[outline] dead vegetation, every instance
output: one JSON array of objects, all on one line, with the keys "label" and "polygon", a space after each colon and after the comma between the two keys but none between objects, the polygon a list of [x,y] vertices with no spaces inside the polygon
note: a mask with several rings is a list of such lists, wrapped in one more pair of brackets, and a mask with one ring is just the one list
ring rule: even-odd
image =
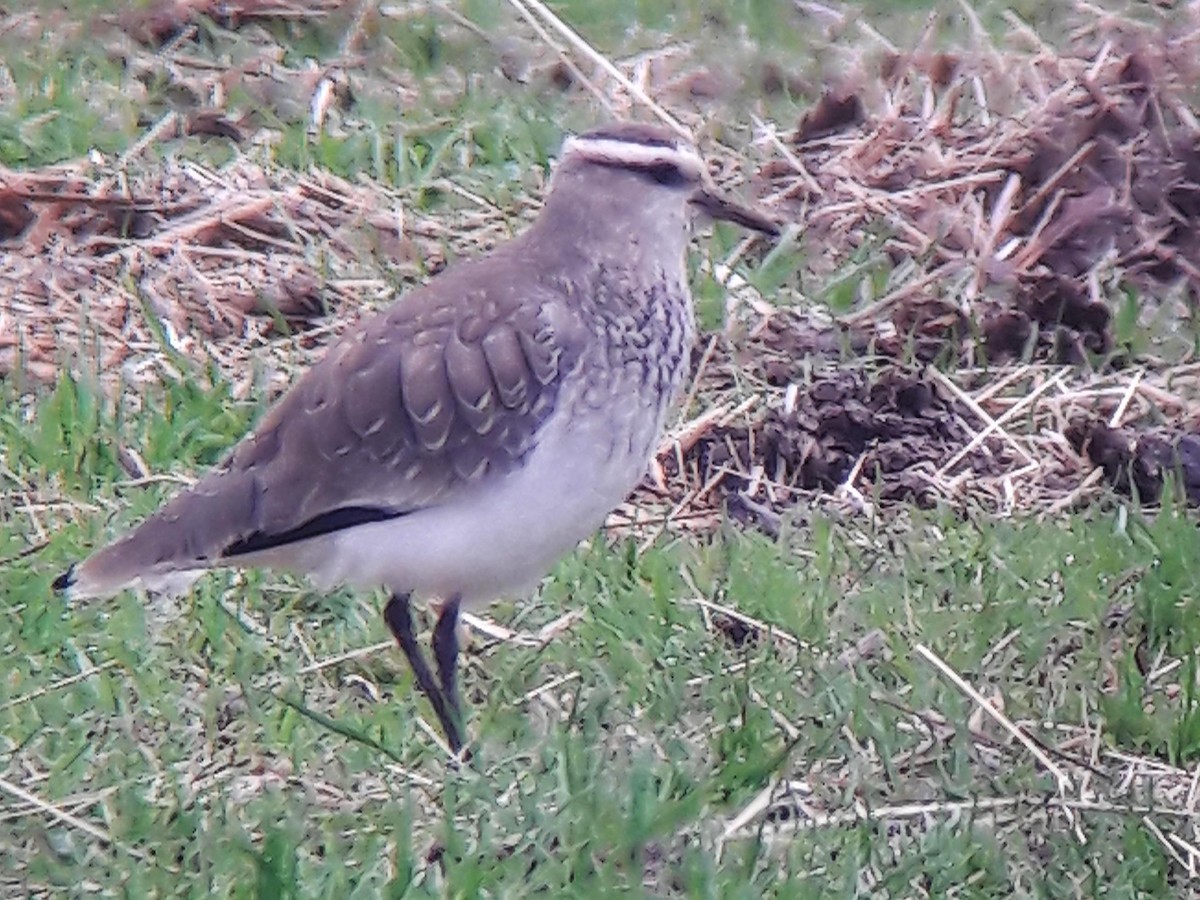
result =
[{"label": "dead vegetation", "polygon": [[406,249],[386,236],[395,229],[375,200],[363,201],[367,191],[330,176],[270,175],[248,162],[217,172],[196,164],[184,163],[115,182],[91,166],[65,167],[49,171],[3,173],[0,188],[0,223],[11,251],[0,258],[0,277],[10,285],[2,332],[10,336],[0,348],[0,373],[11,375],[19,366],[28,379],[52,381],[64,354],[77,355],[84,346],[100,348],[99,370],[116,374],[124,363],[161,351],[163,342],[197,360],[210,351],[234,364],[242,352],[226,344],[264,341],[277,326],[302,330],[330,310],[354,310],[361,293],[383,286],[348,276],[358,257],[380,249],[399,262]]},{"label": "dead vegetation", "polygon": [[1193,110],[1200,55],[1200,26],[1193,13],[1186,23],[1154,29],[1110,16],[1082,22],[1066,51],[1049,47],[1014,19],[1009,46],[995,47],[978,31],[979,46],[970,54],[884,49],[824,93],[791,130],[765,129],[758,142],[767,157],[753,177],[763,203],[800,225],[818,283],[875,259],[889,275],[881,292],[864,277],[857,308],[829,323],[767,311],[727,364],[758,368],[773,398],[745,421],[721,426],[696,443],[689,470],[711,497],[729,493],[777,511],[804,491],[840,491],[861,507],[887,500],[979,502],[996,512],[1063,508],[1095,495],[1094,464],[1110,484],[1157,502],[1166,476],[1177,475],[1191,500],[1200,496],[1200,478],[1193,450],[1197,395],[1187,350],[1171,361],[1154,352],[1138,359],[1113,320],[1121,304],[1136,304],[1135,319],[1190,332],[1200,288],[1200,130]]},{"label": "dead vegetation", "polygon": [[[1139,358],[1117,332],[1113,309],[1135,296],[1143,319],[1164,315],[1188,328],[1200,280],[1200,135],[1191,104],[1200,51],[1196,22],[1153,29],[1109,16],[1084,20],[1065,48],[1051,48],[1015,21],[1008,45],[994,47],[981,33],[970,55],[883,47],[823,94],[792,128],[760,127],[755,164],[714,147],[722,179],[751,182],[764,205],[798,227],[808,253],[804,284],[835,281],[867,259],[889,272],[881,290],[864,277],[851,312],[819,322],[735,285],[727,333],[698,355],[695,391],[707,409],[664,445],[659,489],[643,491],[637,515],[712,523],[726,503],[776,516],[798,499],[828,492],[861,508],[897,500],[971,502],[997,512],[1065,508],[1096,495],[1098,477],[1154,500],[1167,474],[1193,478],[1194,374],[1185,359]],[[64,361],[97,357],[104,377],[159,371],[165,348],[198,361],[211,356],[235,374],[250,353],[278,352],[277,335],[321,327],[301,348],[316,349],[364,309],[386,302],[397,283],[441,268],[447,253],[487,247],[508,230],[503,213],[476,200],[449,225],[413,215],[407,198],[375,184],[262,167],[246,152],[219,170],[188,162],[152,164],[141,158],[148,145],[189,135],[251,144],[255,118],[198,101],[234,84],[256,84],[264,69],[207,70],[186,54],[186,39],[198,16],[218,15],[227,28],[268,17],[330,16],[331,3],[163,3],[141,9],[122,25],[136,40],[169,50],[167,69],[198,103],[189,114],[167,113],[125,156],[33,171],[0,171],[0,285],[0,375],[26,383],[51,381]],[[348,77],[328,67],[293,80],[318,132],[347,97]],[[699,78],[670,54],[642,69],[650,94]],[[578,65],[563,90],[596,89]],[[609,95],[612,109],[627,108],[636,87]]]},{"label": "dead vegetation", "polygon": [[924,358],[946,357],[947,343],[963,363],[1000,362],[1024,356],[1076,364],[1115,349],[1108,303],[1120,282],[1154,297],[1179,284],[1189,299],[1200,289],[1200,247],[1195,238],[1195,222],[1200,213],[1200,133],[1192,109],[1200,34],[1153,33],[1113,26],[1079,39],[1073,53],[1054,52],[1026,30],[1016,31],[1019,49],[972,54],[885,54],[876,77],[857,88],[830,88],[761,169],[766,200],[805,224],[807,237],[832,250],[821,259],[830,276],[883,227],[887,235],[872,248],[905,273],[871,307],[847,318],[850,324],[888,324]]},{"label": "dead vegetation", "polygon": [[[881,291],[865,279],[853,311],[833,318],[782,308],[732,278],[729,326],[697,349],[690,413],[662,445],[657,476],[612,523],[650,537],[666,526],[711,530],[724,514],[772,533],[801,501],[869,516],[899,501],[983,509],[992,514],[1062,511],[1104,496],[1102,482],[1155,501],[1168,474],[1182,475],[1189,500],[1200,502],[1200,451],[1196,443],[1200,368],[1184,355],[1168,360],[1123,346],[1112,312],[1128,284],[1149,318],[1162,308],[1189,324],[1196,290],[1197,134],[1188,95],[1200,65],[1195,32],[1159,35],[1113,19],[1089,22],[1067,49],[1045,47],[1025,31],[1004,48],[985,46],[972,56],[884,51],[856,82],[835,85],[794,128],[759,128],[753,166],[712,146],[726,180],[752,182],[763,202],[803,228],[810,284],[821,284],[874,257],[891,273]],[[212,358],[238,382],[256,355],[275,354],[286,375],[405,280],[441,268],[447,255],[487,247],[508,230],[504,213],[468,197],[452,219],[418,217],[405,196],[376,184],[262,166],[249,153],[254,119],[208,108],[147,123],[146,143],[202,135],[243,145],[235,161],[219,170],[188,162],[163,164],[132,153],[48,170],[0,172],[0,376],[24,385],[51,382],[64,364],[130,383],[171,373],[175,354],[198,364]],[[935,800],[873,809],[822,806],[802,780],[776,781],[727,823],[725,838],[787,841],[792,830],[837,828],[867,817],[884,824],[891,842],[961,815],[1007,823],[1054,819],[1057,828],[1090,812],[1140,812],[1183,869],[1195,865],[1191,850],[1163,837],[1148,814],[1174,810],[1191,817],[1196,779],[1184,769],[1103,748],[1101,726],[1086,722],[1050,733],[1055,769],[1071,779],[1059,794]],[[132,25],[147,44],[177,56],[196,15],[219,16],[230,28],[264,14],[327,13],[332,4],[226,4],[152,3]],[[958,727],[946,711],[905,709],[906,724],[921,742],[879,769],[923,776],[937,770]],[[974,751],[988,768],[1013,765],[1024,751],[982,711],[1004,708],[999,693],[976,704],[968,728]],[[351,790],[319,783],[319,802],[344,809],[395,796],[380,777]],[[733,641],[783,639],[779,631],[723,611],[712,614],[713,628]],[[311,71],[288,100],[328,110],[339,80]],[[701,98],[711,80],[667,66],[647,84]],[[292,772],[251,761],[237,787],[250,794],[290,782]],[[200,98],[230,73],[209,73],[184,61],[171,69]],[[197,764],[196,792],[238,770],[238,762],[214,757]],[[804,777],[837,785],[847,761],[814,759]],[[887,654],[868,634],[845,667]],[[242,75],[267,92],[281,80],[248,67]],[[1016,721],[1019,734],[1047,733],[1045,722]],[[1148,683],[1171,675],[1166,666],[1146,670]]]},{"label": "dead vegetation", "polygon": [[223,27],[235,29],[250,21],[285,19],[309,20],[338,12],[345,5],[337,0],[208,0],[152,0],[152,2],[125,10],[116,17],[120,26],[136,39],[148,45],[157,46],[176,38],[203,19],[210,19]]}]

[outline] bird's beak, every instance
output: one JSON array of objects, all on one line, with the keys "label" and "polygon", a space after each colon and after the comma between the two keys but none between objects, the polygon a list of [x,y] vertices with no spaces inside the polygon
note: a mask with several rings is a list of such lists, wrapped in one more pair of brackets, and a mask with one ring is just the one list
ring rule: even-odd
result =
[{"label": "bird's beak", "polygon": [[712,219],[731,222],[752,230],[771,236],[777,236],[781,233],[779,224],[765,213],[736,203],[719,193],[714,184],[705,184],[696,190],[690,200],[691,204]]}]

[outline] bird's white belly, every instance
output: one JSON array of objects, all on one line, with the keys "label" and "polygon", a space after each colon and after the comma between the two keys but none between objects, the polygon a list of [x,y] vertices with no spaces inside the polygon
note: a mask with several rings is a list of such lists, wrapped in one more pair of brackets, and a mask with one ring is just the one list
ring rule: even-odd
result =
[{"label": "bird's white belly", "polygon": [[465,605],[485,603],[502,596],[529,592],[556,562],[601,525],[607,513],[632,490],[648,464],[643,440],[613,440],[611,424],[601,416],[583,426],[578,421],[546,431],[523,468],[462,493],[445,503],[391,520],[359,526],[308,542],[282,565],[306,572],[321,589],[340,583],[366,588],[385,586],[388,590],[440,597],[460,595]]}]

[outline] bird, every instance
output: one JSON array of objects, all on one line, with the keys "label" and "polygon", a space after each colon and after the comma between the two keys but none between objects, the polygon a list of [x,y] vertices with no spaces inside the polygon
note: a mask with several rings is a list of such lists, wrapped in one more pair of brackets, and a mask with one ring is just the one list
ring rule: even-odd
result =
[{"label": "bird", "polygon": [[[721,195],[692,141],[658,125],[619,121],[565,139],[539,214],[525,231],[481,257],[457,262],[357,324],[292,384],[219,464],[128,532],[70,567],[52,586],[70,599],[103,598],[135,586],[153,593],[180,594],[208,569],[255,566],[305,575],[319,591],[342,585],[388,592],[383,616],[455,755],[464,753],[465,726],[457,682],[459,612],[533,591],[558,560],[594,532],[643,477],[686,376],[695,328],[685,257],[695,217],[729,221],[769,236],[779,232],[771,216]],[[429,664],[416,638],[412,610],[414,595],[436,610]]]}]

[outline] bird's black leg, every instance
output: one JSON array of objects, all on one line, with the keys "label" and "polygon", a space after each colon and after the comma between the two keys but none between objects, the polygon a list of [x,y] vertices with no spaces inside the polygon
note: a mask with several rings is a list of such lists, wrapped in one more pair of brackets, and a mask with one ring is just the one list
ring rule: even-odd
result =
[{"label": "bird's black leg", "polygon": [[448,711],[455,721],[457,731],[461,734],[462,722],[462,710],[457,685],[457,658],[459,650],[457,629],[460,598],[456,596],[447,600],[443,605],[433,632],[432,645],[439,676],[441,689]]},{"label": "bird's black leg", "polygon": [[413,672],[418,687],[428,698],[443,729],[452,752],[457,754],[463,749],[457,709],[451,711],[442,688],[435,680],[434,676],[419,647],[414,630],[411,612],[411,594],[393,594],[385,607],[384,616],[388,626],[405,656]]}]

